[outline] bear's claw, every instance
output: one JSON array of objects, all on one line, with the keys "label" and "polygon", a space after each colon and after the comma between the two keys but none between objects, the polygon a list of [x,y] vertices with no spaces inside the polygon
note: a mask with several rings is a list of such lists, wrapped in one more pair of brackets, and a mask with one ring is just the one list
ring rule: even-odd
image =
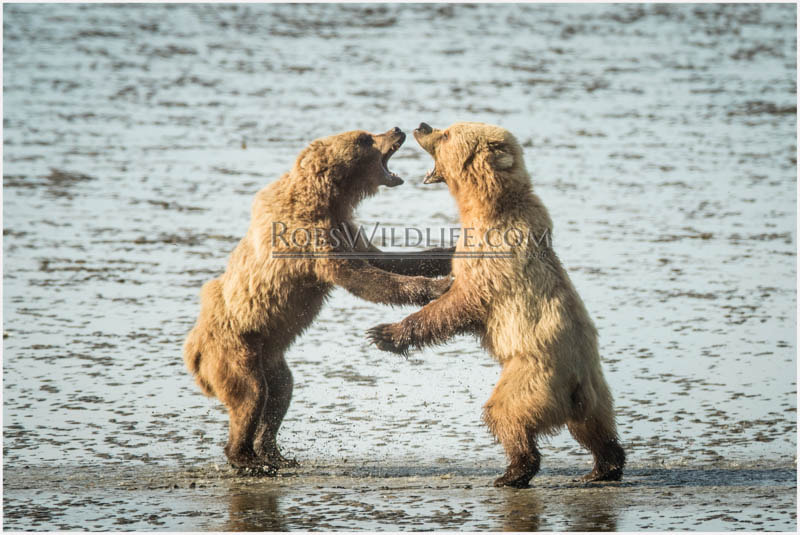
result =
[{"label": "bear's claw", "polygon": [[274,465],[279,468],[295,468],[299,466],[299,462],[293,458],[288,458],[278,454],[277,457],[270,458],[270,464]]},{"label": "bear's claw", "polygon": [[392,332],[393,324],[381,324],[367,330],[367,339],[381,350],[395,353],[407,357],[408,350],[408,346],[403,346],[396,343]]},{"label": "bear's claw", "polygon": [[504,475],[496,479],[493,484],[496,487],[509,487],[521,489],[530,488],[529,479],[523,477],[523,478],[514,479]]},{"label": "bear's claw", "polygon": [[299,466],[299,463],[296,459],[284,457],[280,452],[274,450],[273,452],[265,451],[258,455],[259,462],[277,468],[294,468]]},{"label": "bear's claw", "polygon": [[622,478],[622,468],[615,467],[604,472],[602,472],[595,470],[586,475],[572,481],[586,483],[599,482],[620,481]]}]

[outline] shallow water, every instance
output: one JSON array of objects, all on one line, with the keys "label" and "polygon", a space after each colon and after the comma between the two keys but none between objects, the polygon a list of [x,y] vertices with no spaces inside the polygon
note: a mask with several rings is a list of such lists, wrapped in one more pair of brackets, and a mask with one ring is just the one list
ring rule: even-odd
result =
[{"label": "shallow water", "polygon": [[[626,6],[622,5],[394,5],[374,6],[4,5],[3,304],[3,441],[5,529],[55,529],[63,525],[91,527],[96,512],[98,529],[134,529],[113,523],[117,509],[51,505],[52,489],[91,500],[92,492],[71,490],[45,476],[56,467],[121,479],[130,469],[144,474],[193,470],[215,474],[209,463],[224,464],[226,414],[217,402],[201,395],[182,365],[181,345],[196,316],[198,288],[223,270],[228,255],[247,228],[252,194],[286,170],[310,139],[357,127],[378,132],[397,125],[409,132],[422,120],[439,127],[461,120],[487,121],[509,128],[525,146],[527,166],[555,224],[554,245],[599,328],[605,373],[615,395],[620,432],[633,472],[663,469],[697,476],[707,470],[794,470],[796,459],[796,17],[793,5]],[[414,309],[373,306],[337,289],[310,330],[287,354],[297,387],[279,440],[304,467],[333,466],[333,487],[365,465],[383,468],[382,477],[339,485],[349,489],[399,485],[419,467],[446,468],[478,489],[502,469],[502,453],[478,416],[500,370],[469,336],[403,360],[368,346],[362,333],[373,324],[400,319]],[[410,139],[391,162],[407,184],[362,203],[357,216],[365,225],[457,227],[457,211],[445,187],[420,185],[431,159]],[[569,485],[567,475],[590,469],[590,458],[564,433],[545,444],[542,484]],[[248,526],[150,521],[140,515],[150,509],[130,492],[120,499],[146,529],[244,529]],[[795,480],[778,485],[790,506],[774,518],[748,521],[730,529],[795,529]],[[315,478],[311,469],[281,483],[250,480],[256,493],[300,496]],[[182,497],[187,506],[220,513],[235,494],[221,483],[205,496],[196,489]],[[667,524],[616,523],[611,529],[729,529],[687,521]],[[320,500],[302,509],[333,508],[347,519],[347,499]],[[391,529],[399,520],[369,517],[353,528]],[[444,504],[456,510],[467,497],[443,492]],[[622,517],[636,495],[620,485]],[[458,529],[449,521],[433,519],[424,529]],[[24,470],[34,470],[31,485],[13,483]],[[566,520],[540,529],[571,529]]]}]

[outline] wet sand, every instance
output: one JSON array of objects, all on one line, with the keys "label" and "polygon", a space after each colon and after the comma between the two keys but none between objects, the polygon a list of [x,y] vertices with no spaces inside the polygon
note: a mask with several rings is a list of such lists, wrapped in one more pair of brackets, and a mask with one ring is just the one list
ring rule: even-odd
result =
[{"label": "wet sand", "polygon": [[459,466],[363,466],[358,468],[318,465],[288,471],[275,478],[242,477],[227,468],[197,466],[183,471],[125,467],[56,469],[45,473],[32,469],[14,470],[6,476],[5,492],[19,498],[5,505],[4,517],[8,529],[37,529],[232,531],[343,530],[536,531],[664,531],[677,530],[720,531],[793,531],[795,527],[796,474],[792,467],[630,469],[623,482],[586,484],[573,481],[581,474],[571,469],[546,470],[536,477],[535,489],[496,489],[489,484],[501,467],[482,468]]},{"label": "wet sand", "polygon": [[[3,348],[4,529],[243,529],[250,526],[315,527],[462,529],[796,529],[796,7],[765,5],[308,5],[4,5]],[[570,478],[589,469],[590,458],[565,432],[542,445],[543,472],[528,491],[496,490],[486,486],[502,469],[503,452],[479,420],[500,370],[470,336],[400,359],[367,346],[363,331],[378,323],[399,320],[414,309],[374,306],[337,289],[310,330],[287,353],[297,387],[278,441],[302,470],[273,480],[236,478],[223,468],[227,418],[222,406],[201,394],[183,367],[180,348],[197,315],[199,286],[223,271],[227,257],[247,228],[252,196],[288,169],[299,151],[314,138],[357,127],[380,133],[396,125],[409,132],[422,120],[438,127],[463,119],[501,124],[521,140],[535,189],[548,207],[555,225],[553,243],[599,329],[604,370],[615,397],[620,434],[631,464],[622,484],[594,487],[570,484]],[[361,203],[356,217],[367,226],[449,228],[459,225],[455,205],[444,185],[421,185],[431,159],[409,138],[390,165],[407,183]]]}]

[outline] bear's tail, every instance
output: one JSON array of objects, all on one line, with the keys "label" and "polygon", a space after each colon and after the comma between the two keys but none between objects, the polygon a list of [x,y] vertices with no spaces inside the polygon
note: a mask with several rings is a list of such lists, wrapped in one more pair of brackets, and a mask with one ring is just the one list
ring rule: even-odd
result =
[{"label": "bear's tail", "polygon": [[188,369],[194,377],[196,382],[202,390],[204,394],[211,397],[216,397],[211,385],[203,376],[200,372],[200,367],[202,359],[202,345],[201,336],[196,326],[189,334],[184,345],[184,361]]},{"label": "bear's tail", "polygon": [[224,312],[221,284],[218,279],[212,279],[203,285],[200,294],[201,309],[197,323],[189,334],[184,345],[184,360],[187,367],[194,377],[197,383],[206,395],[216,397],[213,385],[212,377],[205,376],[209,369],[209,362],[202,366],[204,356],[213,360],[214,355],[203,355],[210,351],[214,351],[214,345],[210,339],[211,331],[215,330],[217,323],[213,320],[221,316]]}]

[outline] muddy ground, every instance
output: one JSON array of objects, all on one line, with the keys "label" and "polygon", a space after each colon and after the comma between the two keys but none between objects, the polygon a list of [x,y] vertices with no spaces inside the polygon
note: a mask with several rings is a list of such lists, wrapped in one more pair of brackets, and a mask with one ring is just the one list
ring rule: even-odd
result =
[{"label": "muddy ground", "polygon": [[[3,496],[5,529],[489,529],[794,530],[796,526],[796,9],[794,5],[5,5],[4,14],[3,289]],[[438,127],[463,119],[501,124],[522,141],[532,181],[554,219],[554,245],[598,327],[605,372],[615,397],[621,439],[628,451],[629,469],[623,483],[588,487],[569,481],[589,468],[589,456],[564,433],[543,444],[543,471],[529,491],[496,490],[486,486],[502,468],[503,452],[480,422],[480,410],[500,372],[470,336],[400,359],[367,346],[363,331],[377,323],[398,320],[414,309],[373,306],[337,289],[311,329],[287,354],[297,387],[279,441],[302,467],[277,479],[238,478],[223,466],[227,415],[217,402],[202,396],[182,366],[181,345],[196,316],[199,286],[223,271],[226,258],[247,228],[252,196],[291,167],[295,155],[314,138],[357,127],[380,133],[396,125],[409,132],[422,120]],[[357,216],[366,226],[456,228],[457,211],[444,185],[422,186],[431,159],[410,138],[391,163],[407,183],[362,203]]]}]

